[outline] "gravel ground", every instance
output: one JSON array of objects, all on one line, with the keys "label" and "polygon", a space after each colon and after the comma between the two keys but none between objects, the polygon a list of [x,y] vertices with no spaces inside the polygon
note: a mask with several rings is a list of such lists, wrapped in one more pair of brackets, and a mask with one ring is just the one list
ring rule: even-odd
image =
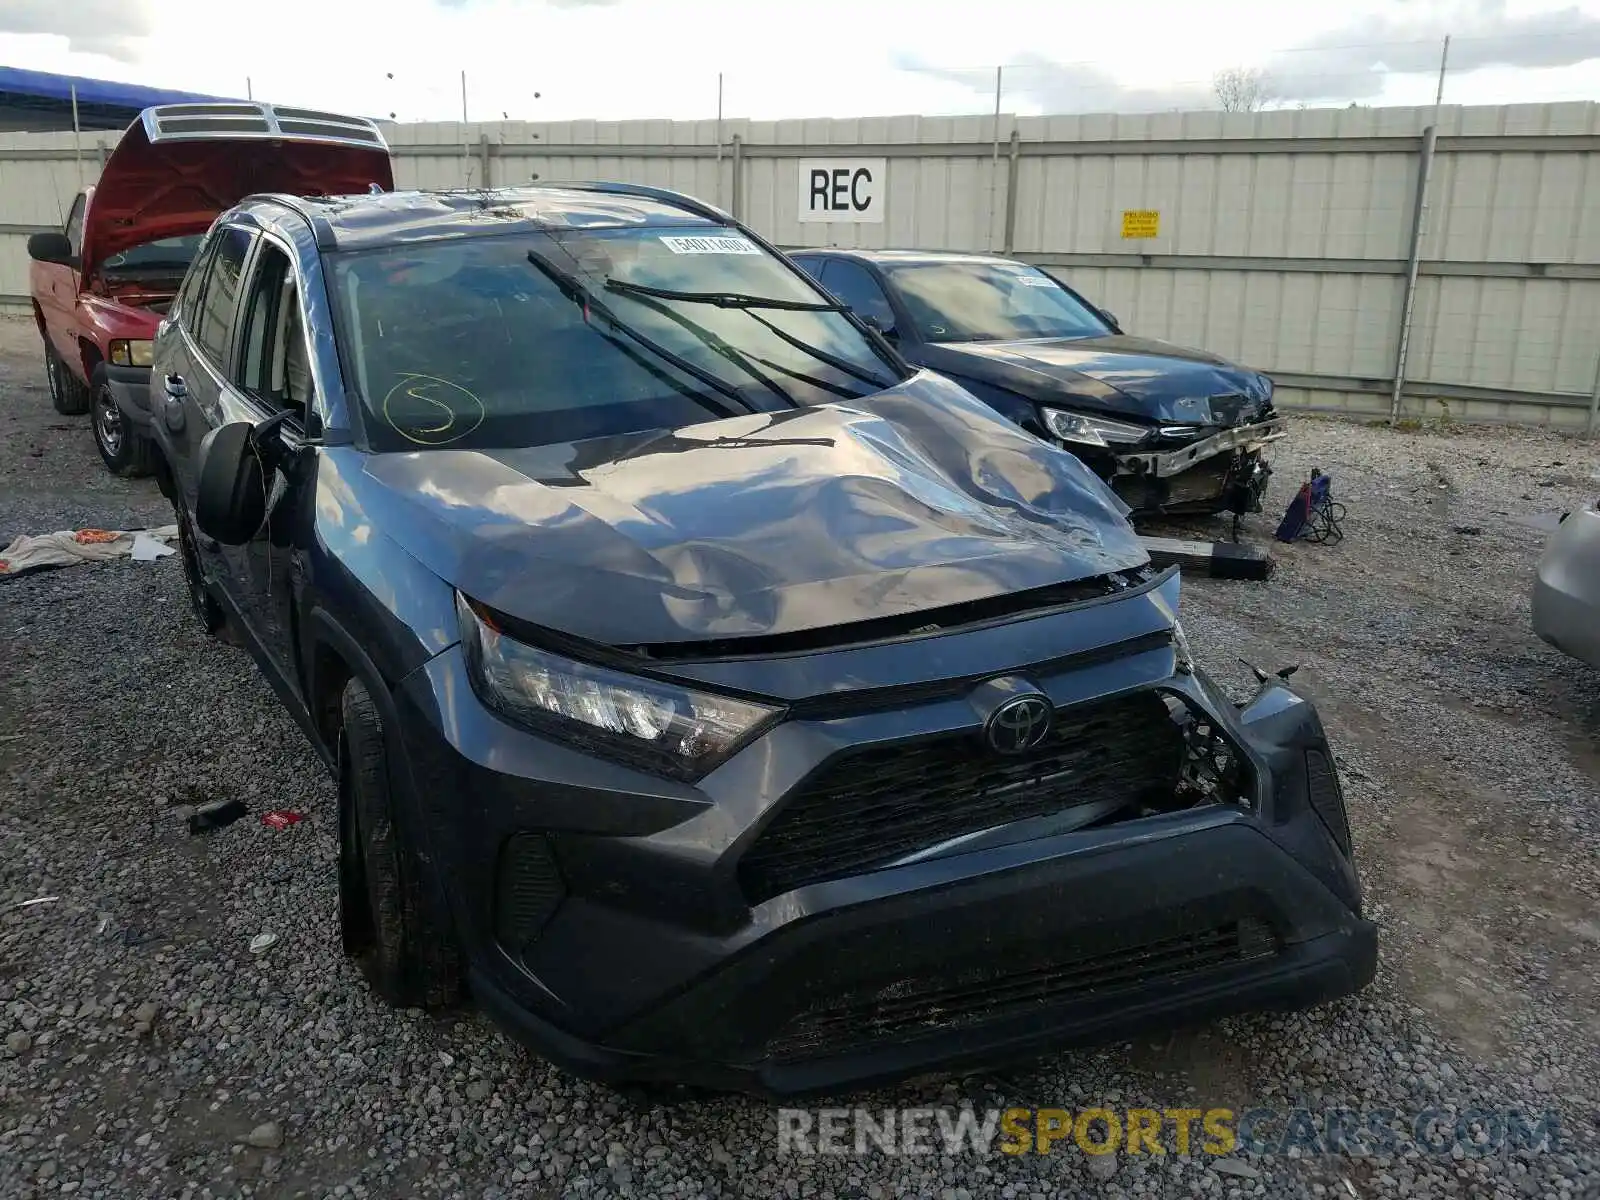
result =
[{"label": "gravel ground", "polygon": [[[1600,1022],[1594,966],[1600,938],[1600,693],[1593,673],[1547,649],[1528,632],[1527,586],[1542,536],[1517,518],[1575,505],[1594,492],[1595,448],[1550,435],[1500,430],[1398,431],[1303,419],[1280,451],[1274,508],[1314,463],[1331,472],[1349,511],[1343,545],[1287,547],[1270,584],[1188,583],[1185,626],[1214,675],[1243,684],[1240,655],[1269,667],[1297,662],[1340,750],[1368,895],[1384,936],[1380,978],[1360,997],[1303,1013],[1242,1019],[1054,1059],[998,1076],[911,1084],[857,1100],[866,1105],[1289,1107],[1395,1109],[1403,1125],[1422,1109],[1555,1111],[1563,1138],[1551,1149],[1433,1155],[1401,1144],[1381,1154],[1089,1158],[1067,1145],[1046,1156],[802,1157],[778,1154],[773,1108],[730,1096],[651,1109],[555,1072],[470,1012],[446,1021],[379,1008],[337,949],[332,785],[243,653],[201,637],[186,609],[177,560],[78,567],[0,584],[0,775],[0,1196],[888,1197],[1205,1196],[1600,1196]],[[163,524],[169,512],[150,483],[113,480],[100,468],[84,420],[51,413],[31,325],[0,319],[0,543],[23,531]],[[185,833],[186,806],[224,797],[310,811],[305,823],[276,833],[251,817],[201,839]],[[268,931],[277,943],[252,955],[250,939]]]}]

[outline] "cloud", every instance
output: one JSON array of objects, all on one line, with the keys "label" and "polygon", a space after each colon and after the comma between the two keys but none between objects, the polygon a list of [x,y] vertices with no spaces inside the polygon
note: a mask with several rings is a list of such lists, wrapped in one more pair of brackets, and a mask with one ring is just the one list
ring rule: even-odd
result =
[{"label": "cloud", "polygon": [[0,8],[0,34],[51,35],[67,38],[69,51],[103,55],[129,62],[136,61],[139,42],[153,33],[154,23],[149,0],[71,0],[70,4],[55,0],[7,0]]},{"label": "cloud", "polygon": [[[1006,111],[1036,111],[1042,113],[1103,112],[1113,111],[1130,113],[1205,108],[1213,104],[1209,82],[1176,83],[1159,87],[1135,86],[1119,80],[1106,71],[1088,62],[1057,62],[1036,54],[1023,54],[1003,69],[1002,102]],[[923,65],[903,56],[894,64],[900,69],[967,86],[974,92],[992,97],[996,81],[994,70],[947,69]]]},{"label": "cloud", "polygon": [[[1573,7],[1526,14],[1508,13],[1505,0],[1463,0],[1443,5],[1425,5],[1409,1],[1390,5],[1383,13],[1363,17],[1255,61],[1217,62],[1213,69],[1235,66],[1263,69],[1274,103],[1345,103],[1379,99],[1391,74],[1436,74],[1444,36],[1451,35],[1449,70],[1453,74],[1491,67],[1534,69],[1568,66],[1600,57],[1600,16]],[[1003,104],[1008,111],[1061,112],[1147,112],[1217,108],[1208,77],[1153,86],[1129,84],[1090,62],[1059,62],[1039,54],[1024,54],[1005,67]],[[897,67],[963,85],[978,95],[993,96],[994,71],[944,69],[902,56]]]},{"label": "cloud", "polygon": [[1508,14],[1505,0],[1472,0],[1409,14],[1405,5],[1363,18],[1306,41],[1300,48],[1275,55],[1264,64],[1279,100],[1367,100],[1380,96],[1388,73],[1434,74],[1438,71],[1444,36],[1451,35],[1448,69],[1453,73],[1489,67],[1540,68],[1568,66],[1600,57],[1600,17],[1572,8],[1519,15]]}]

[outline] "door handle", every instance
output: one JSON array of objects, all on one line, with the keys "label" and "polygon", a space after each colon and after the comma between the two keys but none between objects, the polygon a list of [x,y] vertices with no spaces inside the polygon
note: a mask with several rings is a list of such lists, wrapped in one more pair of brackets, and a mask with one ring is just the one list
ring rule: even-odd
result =
[{"label": "door handle", "polygon": [[186,382],[180,374],[170,374],[166,376],[164,388],[163,417],[167,429],[174,434],[182,433],[185,426],[185,404],[188,394]]}]

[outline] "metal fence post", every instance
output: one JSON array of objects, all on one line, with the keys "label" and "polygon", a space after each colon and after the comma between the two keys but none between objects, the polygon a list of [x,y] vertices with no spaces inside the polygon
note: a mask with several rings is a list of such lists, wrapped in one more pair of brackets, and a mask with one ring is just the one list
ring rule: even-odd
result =
[{"label": "metal fence post", "polygon": [[1597,417],[1600,413],[1600,355],[1597,355],[1595,378],[1593,383],[1589,400],[1586,428],[1586,435],[1591,436],[1596,432]]},{"label": "metal fence post", "polygon": [[1013,119],[1013,128],[1010,136],[1006,202],[1004,224],[1003,253],[1010,256],[1014,250],[1018,195],[1020,156],[1020,134]]},{"label": "metal fence post", "polygon": [[1427,188],[1437,141],[1437,125],[1430,125],[1424,130],[1419,157],[1418,176],[1402,304],[1391,398],[1390,425],[1398,423],[1406,375],[1408,351],[1427,205]]},{"label": "metal fence post", "polygon": [[992,136],[991,163],[984,243],[986,249],[992,252],[994,248],[995,193],[999,182],[999,155],[1000,141],[999,126],[1003,87],[1003,66],[997,66],[995,77],[995,105],[991,130]]},{"label": "metal fence post", "polygon": [[742,219],[743,167],[743,153],[742,138],[740,134],[733,134],[732,139],[731,168],[732,172],[730,214],[737,220]]}]

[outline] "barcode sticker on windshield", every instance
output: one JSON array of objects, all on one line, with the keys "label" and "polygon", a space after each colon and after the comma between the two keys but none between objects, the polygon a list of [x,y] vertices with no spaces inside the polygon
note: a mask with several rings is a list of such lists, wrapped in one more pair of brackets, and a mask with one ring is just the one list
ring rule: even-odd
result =
[{"label": "barcode sticker on windshield", "polygon": [[753,242],[742,236],[661,236],[660,240],[673,254],[725,254],[758,255],[762,252]]},{"label": "barcode sticker on windshield", "polygon": [[1044,287],[1051,288],[1060,286],[1055,280],[1043,275],[1025,275],[1019,277],[1019,281],[1022,285],[1032,287]]}]

